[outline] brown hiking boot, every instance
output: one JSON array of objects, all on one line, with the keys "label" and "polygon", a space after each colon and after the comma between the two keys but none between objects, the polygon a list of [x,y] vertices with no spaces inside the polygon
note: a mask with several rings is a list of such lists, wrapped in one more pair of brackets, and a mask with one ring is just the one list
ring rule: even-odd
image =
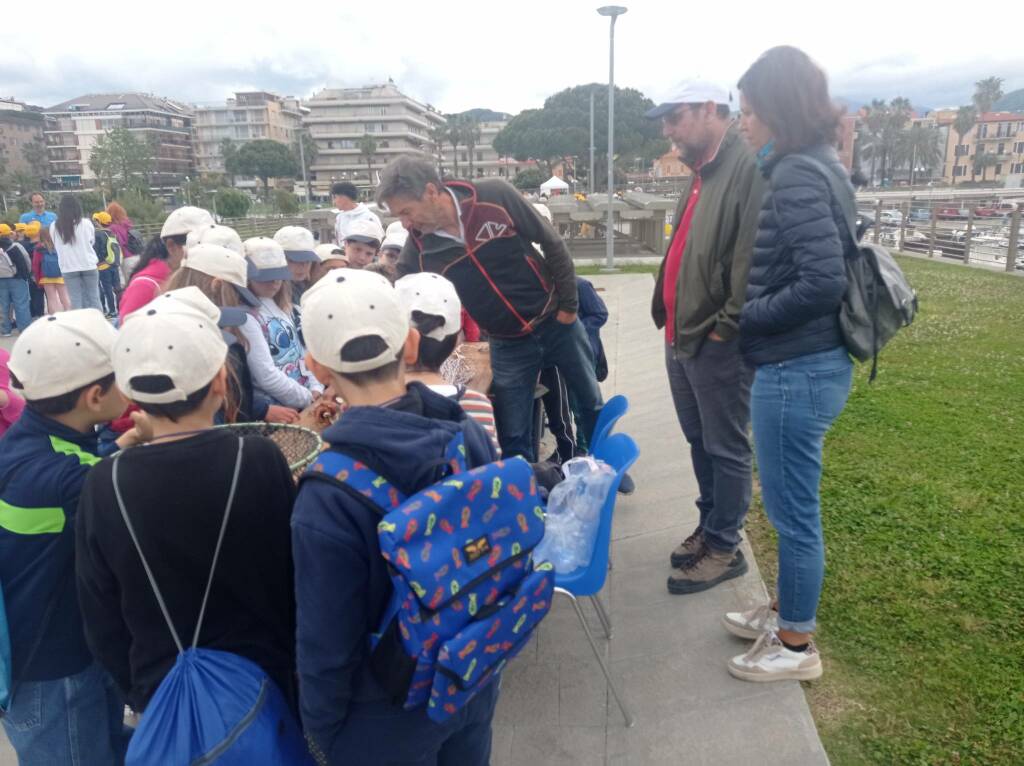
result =
[{"label": "brown hiking boot", "polygon": [[672,567],[677,569],[686,567],[695,559],[703,546],[703,534],[701,530],[697,529],[680,544],[672,553],[670,559]]},{"label": "brown hiking boot", "polygon": [[714,551],[704,545],[690,565],[670,575],[667,584],[669,592],[673,594],[686,594],[699,592],[709,589],[722,582],[745,574],[749,567],[740,549],[733,552],[722,552]]}]

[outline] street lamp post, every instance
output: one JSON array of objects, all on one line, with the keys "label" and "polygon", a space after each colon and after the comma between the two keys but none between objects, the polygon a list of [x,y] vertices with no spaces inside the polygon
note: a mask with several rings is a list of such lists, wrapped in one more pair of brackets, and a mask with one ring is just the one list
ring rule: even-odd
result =
[{"label": "street lamp post", "polygon": [[614,269],[614,225],[613,221],[614,177],[614,32],[617,17],[627,12],[627,8],[622,6],[604,6],[597,9],[599,14],[610,18],[609,51],[608,119],[608,204],[606,228],[606,269]]},{"label": "street lamp post", "polygon": [[588,177],[589,195],[593,196],[595,189],[594,173],[595,159],[594,128],[594,91],[591,87],[590,96],[590,134],[589,157],[589,172]]}]

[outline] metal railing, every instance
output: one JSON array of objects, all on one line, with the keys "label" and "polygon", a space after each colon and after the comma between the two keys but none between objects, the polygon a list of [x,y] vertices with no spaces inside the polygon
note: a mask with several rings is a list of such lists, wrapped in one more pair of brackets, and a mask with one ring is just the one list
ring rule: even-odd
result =
[{"label": "metal railing", "polygon": [[972,204],[964,204],[959,200],[898,201],[884,198],[869,200],[859,197],[857,203],[859,215],[869,226],[863,238],[897,250],[956,260],[965,263],[1013,272],[1024,271],[1024,255],[1021,251],[1024,202],[1016,201],[977,207]]}]

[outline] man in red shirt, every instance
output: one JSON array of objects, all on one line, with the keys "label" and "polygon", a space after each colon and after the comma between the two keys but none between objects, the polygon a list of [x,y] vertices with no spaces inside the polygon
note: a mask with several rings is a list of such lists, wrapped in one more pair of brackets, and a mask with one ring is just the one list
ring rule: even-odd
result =
[{"label": "man in red shirt", "polygon": [[745,573],[749,567],[739,548],[741,529],[751,500],[752,458],[748,434],[752,373],[739,354],[738,327],[764,183],[751,152],[740,139],[730,114],[731,95],[722,88],[700,80],[681,84],[673,98],[647,112],[647,118],[661,120],[663,135],[670,139],[693,174],[679,201],[670,245],[661,267],[652,304],[654,322],[665,331],[667,372],[678,419],[691,449],[691,458],[700,489],[698,528],[670,555],[674,571],[667,582],[670,593],[695,593]]}]

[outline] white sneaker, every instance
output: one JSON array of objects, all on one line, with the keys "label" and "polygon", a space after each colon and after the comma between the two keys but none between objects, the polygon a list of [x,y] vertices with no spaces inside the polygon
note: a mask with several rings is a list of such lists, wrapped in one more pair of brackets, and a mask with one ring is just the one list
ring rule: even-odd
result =
[{"label": "white sneaker", "polygon": [[744,612],[729,612],[722,616],[722,625],[730,633],[741,638],[755,640],[766,632],[777,630],[777,612],[771,609],[769,604],[765,604]]},{"label": "white sneaker", "polygon": [[809,642],[807,649],[802,652],[796,652],[786,648],[773,630],[763,634],[746,654],[738,655],[729,661],[728,668],[731,675],[742,680],[757,682],[766,682],[782,680],[814,680],[822,675],[823,669],[820,657],[813,642]]}]

